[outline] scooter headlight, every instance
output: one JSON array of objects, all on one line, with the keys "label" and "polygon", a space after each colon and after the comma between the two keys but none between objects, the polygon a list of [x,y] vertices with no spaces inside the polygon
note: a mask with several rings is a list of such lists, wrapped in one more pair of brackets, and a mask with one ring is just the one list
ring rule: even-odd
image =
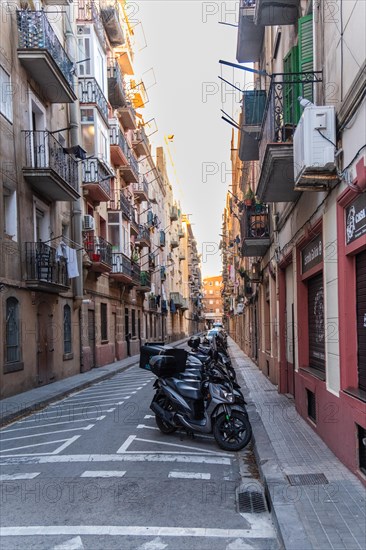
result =
[{"label": "scooter headlight", "polygon": [[235,399],[235,396],[231,393],[224,390],[222,390],[222,395],[226,401],[230,403],[234,403]]}]

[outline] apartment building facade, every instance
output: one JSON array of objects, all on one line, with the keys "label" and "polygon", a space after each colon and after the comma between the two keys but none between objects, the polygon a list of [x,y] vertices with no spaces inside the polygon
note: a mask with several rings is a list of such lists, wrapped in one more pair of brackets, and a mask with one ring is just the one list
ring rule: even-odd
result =
[{"label": "apartment building facade", "polygon": [[[47,0],[36,2],[2,2],[0,64],[1,88],[0,118],[1,140],[1,260],[0,271],[1,307],[0,316],[1,396],[4,397],[136,354],[144,341],[164,339],[170,341],[188,333],[188,322],[183,322],[184,304],[180,303],[173,314],[170,309],[171,294],[181,291],[179,276],[169,278],[169,287],[165,289],[168,267],[178,272],[181,261],[168,255],[174,247],[169,240],[171,232],[171,207],[176,207],[168,178],[163,178],[158,168],[159,151],[155,156],[149,141],[149,126],[144,122],[143,109],[147,98],[144,83],[134,74],[133,29],[128,19],[125,1],[76,2]],[[169,315],[180,317],[174,331]]]},{"label": "apartment building facade", "polygon": [[208,330],[212,326],[214,322],[222,322],[223,311],[222,306],[222,275],[217,276],[207,277],[203,277],[202,288],[202,300],[205,322],[206,327]]},{"label": "apartment building facade", "polygon": [[[243,92],[237,148],[243,174],[235,178],[243,193],[241,220],[241,254],[247,263],[244,276],[251,288],[248,303],[244,302],[244,311],[249,310],[242,328],[242,345],[281,392],[292,395],[298,411],[342,461],[363,480],[366,472],[365,325],[365,255],[366,251],[365,200],[366,107],[365,100],[365,41],[361,26],[365,18],[365,3],[333,1],[331,10],[328,2],[244,0],[240,3],[237,55],[238,63],[255,63],[253,87]],[[240,314],[233,311],[228,321],[233,330]],[[225,229],[230,226],[230,209],[225,209]]]}]

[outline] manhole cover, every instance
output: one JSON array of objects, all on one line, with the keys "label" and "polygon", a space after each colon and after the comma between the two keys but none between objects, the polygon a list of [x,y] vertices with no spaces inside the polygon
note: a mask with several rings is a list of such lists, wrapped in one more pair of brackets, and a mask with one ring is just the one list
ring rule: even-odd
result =
[{"label": "manhole cover", "polygon": [[319,474],[295,474],[286,476],[290,484],[294,486],[305,485],[309,485],[328,484],[328,480],[323,473]]},{"label": "manhole cover", "polygon": [[259,513],[266,512],[267,510],[266,502],[263,494],[259,492],[246,491],[248,492],[243,492],[238,495],[239,508],[239,512],[246,513]]}]

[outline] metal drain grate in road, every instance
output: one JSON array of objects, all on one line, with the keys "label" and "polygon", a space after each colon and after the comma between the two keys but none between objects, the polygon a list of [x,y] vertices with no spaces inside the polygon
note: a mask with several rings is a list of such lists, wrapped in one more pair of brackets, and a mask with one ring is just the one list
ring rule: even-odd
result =
[{"label": "metal drain grate in road", "polygon": [[320,474],[295,474],[286,476],[290,484],[294,486],[310,485],[327,484],[329,483],[325,475],[322,473]]},{"label": "metal drain grate in road", "polygon": [[239,512],[246,513],[258,513],[267,512],[267,508],[265,499],[263,493],[257,492],[248,491],[244,492],[238,494]]}]

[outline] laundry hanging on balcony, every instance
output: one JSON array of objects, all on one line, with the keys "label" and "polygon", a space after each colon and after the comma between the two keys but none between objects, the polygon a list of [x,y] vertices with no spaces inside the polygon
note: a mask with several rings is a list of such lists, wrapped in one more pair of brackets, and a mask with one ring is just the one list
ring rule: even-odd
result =
[{"label": "laundry hanging on balcony", "polygon": [[69,279],[79,277],[79,272],[78,268],[76,250],[68,246],[65,243],[61,241],[58,246],[56,250],[56,262],[60,262],[61,257],[62,258],[66,259],[67,270]]}]

